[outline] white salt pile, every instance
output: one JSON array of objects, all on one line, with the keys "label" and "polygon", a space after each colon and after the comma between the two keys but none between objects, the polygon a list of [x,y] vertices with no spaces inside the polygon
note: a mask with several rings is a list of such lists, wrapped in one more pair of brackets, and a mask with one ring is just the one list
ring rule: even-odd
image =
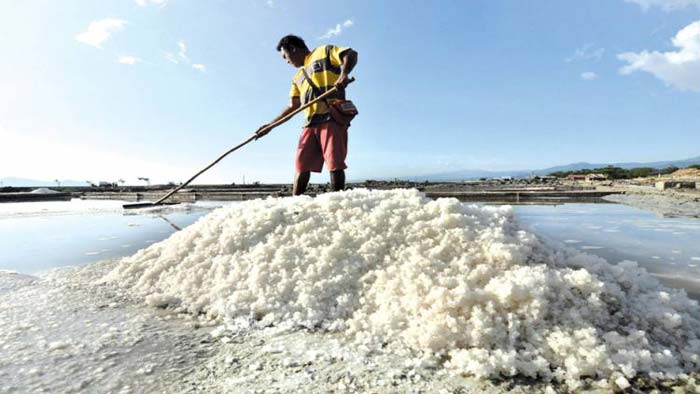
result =
[{"label": "white salt pile", "polygon": [[441,365],[455,372],[483,377],[522,375],[567,383],[572,388],[579,386],[581,377],[591,377],[623,387],[640,372],[656,379],[675,378],[700,368],[700,307],[681,292],[665,288],[632,261],[614,265],[590,255],[545,245],[531,234],[517,228],[510,209],[461,204],[455,199],[430,200],[412,190],[380,191],[357,190],[310,197],[257,200],[218,209],[186,229],[123,260],[107,278],[137,290],[151,305],[167,305],[215,319],[250,317],[267,324],[292,324],[340,331],[370,347],[389,342],[423,354],[423,362],[446,361]]},{"label": "white salt pile", "polygon": [[30,193],[37,194],[55,194],[60,193],[60,192],[47,188],[42,187],[42,188],[35,189],[30,192]]}]

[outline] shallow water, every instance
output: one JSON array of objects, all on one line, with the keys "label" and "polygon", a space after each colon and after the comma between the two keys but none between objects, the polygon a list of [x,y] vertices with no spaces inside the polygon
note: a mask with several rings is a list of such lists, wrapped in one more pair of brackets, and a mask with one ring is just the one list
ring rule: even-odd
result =
[{"label": "shallow water", "polygon": [[554,206],[514,206],[516,216],[525,227],[542,237],[558,241],[582,251],[600,256],[613,263],[625,260],[635,261],[659,278],[666,285],[683,288],[694,298],[700,299],[700,220],[691,218],[678,218],[662,217],[650,212],[619,204],[565,204]]},{"label": "shallow water", "polygon": [[35,275],[56,267],[83,265],[98,261],[130,255],[151,244],[165,239],[174,232],[191,224],[220,204],[210,202],[177,206],[156,211],[150,210],[122,210],[123,201],[90,201],[74,200],[60,202],[10,203],[0,205],[0,269]]}]

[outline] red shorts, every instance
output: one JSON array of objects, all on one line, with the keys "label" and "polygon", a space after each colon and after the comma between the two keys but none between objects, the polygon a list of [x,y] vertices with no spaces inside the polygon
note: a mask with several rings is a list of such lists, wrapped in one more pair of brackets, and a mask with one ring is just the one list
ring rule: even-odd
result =
[{"label": "red shorts", "polygon": [[347,153],[347,138],[348,140],[347,127],[332,121],[310,125],[304,128],[301,134],[295,158],[295,165],[297,172],[321,172],[324,161],[330,171],[343,170],[347,168],[345,161]]}]

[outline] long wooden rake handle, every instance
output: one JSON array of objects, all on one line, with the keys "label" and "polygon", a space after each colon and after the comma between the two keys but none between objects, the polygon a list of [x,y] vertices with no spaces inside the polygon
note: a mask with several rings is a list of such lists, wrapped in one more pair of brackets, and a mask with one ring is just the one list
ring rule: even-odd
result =
[{"label": "long wooden rake handle", "polygon": [[[161,203],[178,191],[185,187],[200,175],[215,165],[225,157],[240,148],[254,140],[258,136],[255,132],[253,135],[244,141],[228,150],[221,155],[215,160],[194,175],[184,183],[174,189],[152,204],[157,205]],[[316,103],[327,98],[337,91],[337,87],[333,87],[327,91],[311,101],[298,108],[284,117],[260,130],[261,132],[268,131],[284,123],[303,110]],[[348,79],[348,84],[353,83],[356,78],[352,77]]]}]

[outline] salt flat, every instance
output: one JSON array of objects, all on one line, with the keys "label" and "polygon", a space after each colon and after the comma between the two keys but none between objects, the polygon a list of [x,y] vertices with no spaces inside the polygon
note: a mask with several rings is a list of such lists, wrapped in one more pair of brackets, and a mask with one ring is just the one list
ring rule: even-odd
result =
[{"label": "salt flat", "polygon": [[562,386],[577,390],[604,390],[642,384],[692,384],[692,373],[698,369],[699,307],[681,292],[666,288],[631,261],[614,266],[598,257],[545,243],[518,226],[511,209],[465,205],[450,199],[430,200],[414,190],[376,192],[358,190],[321,196],[252,201],[218,209],[187,228],[125,259],[54,272],[41,280],[4,272],[0,294],[1,378],[10,382],[7,392],[74,392],[83,390],[137,392],[327,392],[331,390],[373,392],[521,392],[549,392]]}]

